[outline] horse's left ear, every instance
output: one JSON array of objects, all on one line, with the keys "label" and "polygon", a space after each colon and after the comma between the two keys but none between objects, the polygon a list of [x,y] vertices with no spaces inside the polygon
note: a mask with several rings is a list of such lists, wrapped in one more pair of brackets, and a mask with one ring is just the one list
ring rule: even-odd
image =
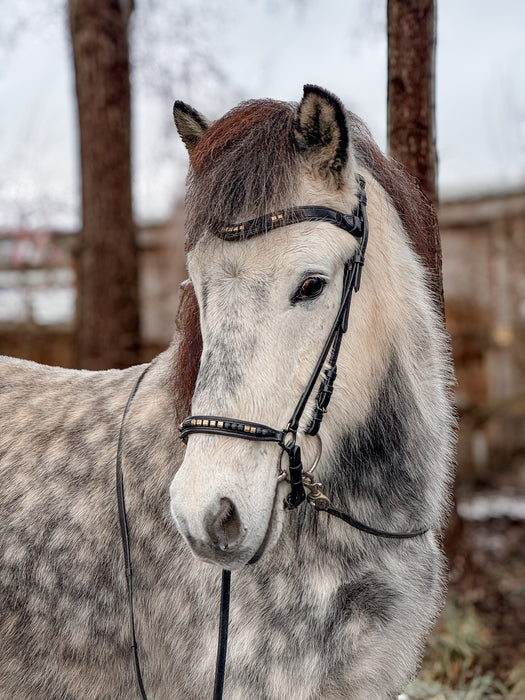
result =
[{"label": "horse's left ear", "polygon": [[196,145],[202,135],[209,125],[208,120],[201,114],[190,106],[185,103],[180,101],[175,101],[173,109],[174,121],[180,135],[189,152]]},{"label": "horse's left ear", "polygon": [[303,99],[299,105],[293,127],[293,137],[298,150],[306,156],[319,170],[323,174],[332,173],[338,180],[347,163],[349,140],[345,110],[339,99],[327,91],[319,87],[311,85],[305,85]]}]

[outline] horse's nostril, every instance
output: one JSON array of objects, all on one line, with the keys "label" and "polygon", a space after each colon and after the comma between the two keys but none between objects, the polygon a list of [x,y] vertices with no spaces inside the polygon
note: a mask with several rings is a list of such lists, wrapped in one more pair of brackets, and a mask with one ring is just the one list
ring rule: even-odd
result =
[{"label": "horse's nostril", "polygon": [[213,544],[223,550],[229,549],[238,544],[241,538],[241,522],[236,507],[229,498],[224,497],[220,499],[217,509],[211,509],[205,517],[205,529]]}]

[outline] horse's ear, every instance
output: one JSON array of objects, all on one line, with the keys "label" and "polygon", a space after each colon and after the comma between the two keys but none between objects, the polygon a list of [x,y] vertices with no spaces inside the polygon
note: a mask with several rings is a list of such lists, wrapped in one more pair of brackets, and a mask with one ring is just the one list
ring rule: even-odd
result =
[{"label": "horse's ear", "polygon": [[293,137],[298,150],[306,156],[319,170],[322,174],[331,173],[339,178],[347,163],[348,157],[349,138],[345,110],[339,99],[327,91],[319,87],[311,85],[305,85],[303,99],[299,105],[293,127]]},{"label": "horse's ear", "polygon": [[209,125],[208,120],[202,115],[190,106],[180,101],[175,101],[173,109],[174,120],[177,130],[189,152],[196,145],[202,135]]}]

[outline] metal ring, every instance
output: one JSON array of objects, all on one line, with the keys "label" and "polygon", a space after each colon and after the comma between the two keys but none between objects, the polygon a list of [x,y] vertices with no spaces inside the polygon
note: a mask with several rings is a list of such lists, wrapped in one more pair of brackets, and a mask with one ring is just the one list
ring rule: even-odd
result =
[{"label": "metal ring", "polygon": [[282,449],[281,452],[278,465],[279,471],[277,480],[277,484],[283,481],[288,481],[289,483],[289,478],[288,474],[285,469],[282,468],[282,461],[283,455],[285,451],[286,450]]},{"label": "metal ring", "polygon": [[322,454],[323,447],[321,438],[319,434],[315,434],[314,439],[317,439],[318,444],[317,447],[317,453],[314,460],[313,464],[311,468],[307,470],[308,474],[313,474],[319,463],[321,458]]},{"label": "metal ring", "polygon": [[[291,427],[289,422],[285,429],[283,430],[282,447],[287,450],[291,449],[296,442],[297,430]],[[286,439],[289,433],[291,436],[289,444],[286,444]]]}]

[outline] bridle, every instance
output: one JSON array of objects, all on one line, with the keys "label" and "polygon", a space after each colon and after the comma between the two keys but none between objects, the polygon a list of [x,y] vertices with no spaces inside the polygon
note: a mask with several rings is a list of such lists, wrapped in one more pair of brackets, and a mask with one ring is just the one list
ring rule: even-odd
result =
[{"label": "bridle", "polygon": [[[359,246],[350,259],[345,263],[342,294],[337,314],[314,369],[286,427],[281,430],[262,424],[226,417],[197,415],[187,417],[179,426],[181,439],[187,441],[188,436],[194,433],[203,433],[234,437],[256,441],[277,442],[281,448],[280,466],[284,452],[288,457],[288,472],[280,467],[279,481],[284,479],[290,483],[290,490],[285,500],[285,507],[290,510],[298,507],[305,499],[318,510],[323,511],[340,518],[355,528],[372,535],[390,538],[409,538],[423,534],[428,529],[406,532],[392,532],[379,530],[359,522],[351,516],[333,508],[329,499],[319,488],[323,485],[314,478],[313,471],[319,459],[322,444],[319,438],[319,451],[313,467],[308,471],[303,470],[300,448],[296,441],[299,424],[308,401],[329,355],[328,363],[318,390],[312,417],[304,431],[304,435],[317,436],[332,395],[337,372],[337,361],[343,336],[347,329],[350,306],[353,292],[359,291],[368,237],[367,202],[364,177],[357,175],[357,204],[352,214],[345,214],[327,207],[315,206],[295,207],[270,214],[242,223],[220,229],[216,235],[225,240],[239,240],[259,235],[273,229],[304,221],[319,221],[328,222],[341,228],[358,240]],[[309,493],[306,497],[305,487]]]},{"label": "bridle", "polygon": [[242,223],[220,229],[216,235],[225,240],[235,240],[249,238],[285,226],[306,221],[320,221],[332,223],[353,236],[359,241],[359,247],[350,260],[345,263],[342,296],[337,314],[323,348],[304,391],[300,398],[286,427],[280,430],[261,424],[227,417],[209,416],[189,416],[180,425],[180,436],[185,442],[191,433],[206,433],[252,440],[277,442],[281,448],[281,464],[284,451],[288,457],[288,472],[280,468],[280,479],[286,479],[290,484],[290,491],[285,500],[285,508],[292,509],[297,507],[306,499],[305,486],[309,491],[308,501],[323,510],[329,503],[327,498],[319,489],[321,484],[315,481],[312,473],[303,471],[300,448],[296,441],[299,424],[307,403],[331,350],[329,362],[317,394],[313,416],[304,434],[317,435],[333,391],[333,386],[337,373],[337,361],[342,337],[347,329],[350,304],[353,291],[358,291],[368,236],[365,183],[364,178],[358,176],[358,202],[353,214],[344,214],[331,208],[318,206],[295,207],[270,214]]},{"label": "bridle", "polygon": [[[367,202],[364,177],[357,175],[357,204],[352,214],[346,214],[325,206],[304,206],[285,209],[238,224],[223,227],[216,232],[217,236],[226,241],[237,241],[263,234],[274,229],[306,221],[324,221],[338,226],[358,240],[359,246],[351,258],[345,263],[342,294],[338,311],[315,367],[286,427],[279,430],[263,424],[227,417],[204,415],[192,415],[183,420],[179,427],[181,438],[185,443],[191,434],[211,434],[263,442],[276,442],[281,448],[278,482],[285,480],[291,485],[284,504],[286,509],[294,509],[306,500],[317,510],[339,518],[356,529],[378,537],[400,539],[417,537],[427,532],[428,528],[404,532],[393,532],[376,529],[333,507],[328,497],[321,491],[322,483],[316,480],[313,472],[319,460],[322,446],[318,433],[332,395],[337,372],[337,362],[342,338],[348,327],[349,311],[353,292],[359,291],[368,237]],[[121,532],[124,550],[130,617],[130,627],[137,680],[142,698],[147,700],[140,670],[134,627],[131,558],[123,488],[122,465],[122,437],[125,418],[140,383],[151,365],[147,366],[138,379],[131,393],[123,415],[117,453],[117,491]],[[222,699],[227,641],[231,571],[223,570],[222,575],[220,624],[214,694],[214,700]],[[307,472],[303,468],[300,448],[296,440],[300,422],[309,399],[328,358],[328,362],[316,396],[312,417],[304,431],[304,435],[317,436],[320,447],[314,464]],[[288,458],[288,470],[282,468],[282,459],[285,452]]]}]

